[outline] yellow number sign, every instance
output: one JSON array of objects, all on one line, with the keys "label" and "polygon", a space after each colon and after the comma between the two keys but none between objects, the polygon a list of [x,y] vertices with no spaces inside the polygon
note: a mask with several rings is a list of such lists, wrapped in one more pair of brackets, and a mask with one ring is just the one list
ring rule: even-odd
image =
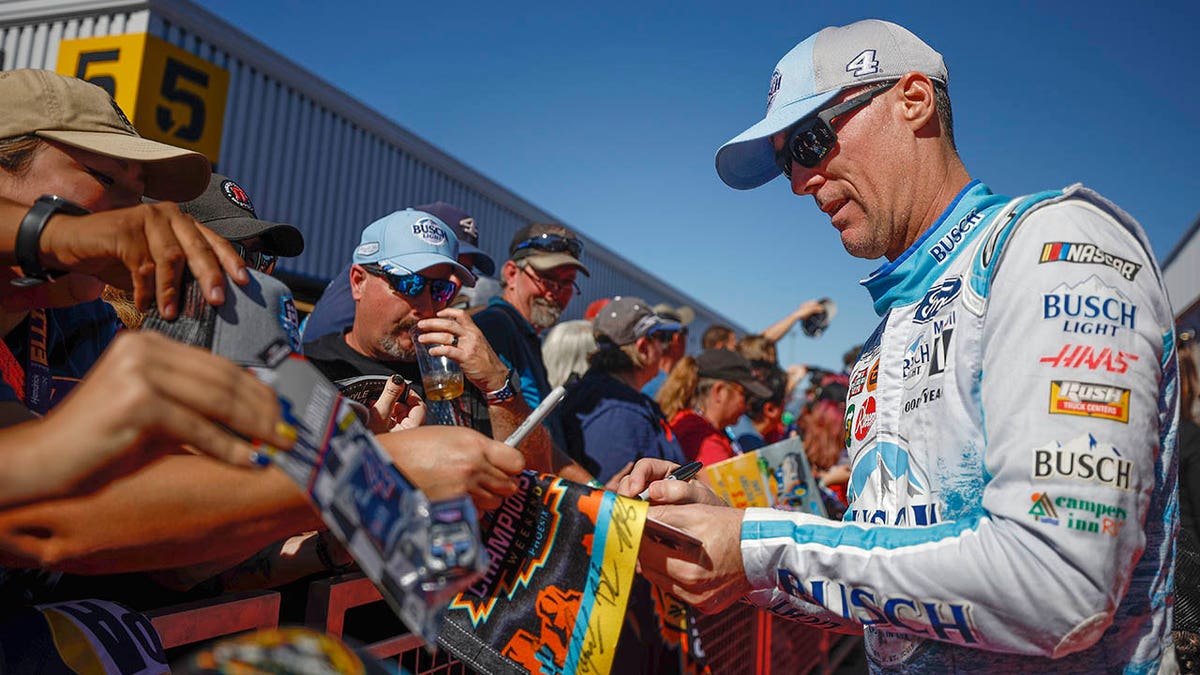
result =
[{"label": "yellow number sign", "polygon": [[216,164],[219,156],[229,78],[227,71],[155,36],[141,33],[61,41],[56,72],[87,80],[107,90],[144,137],[201,152]]}]

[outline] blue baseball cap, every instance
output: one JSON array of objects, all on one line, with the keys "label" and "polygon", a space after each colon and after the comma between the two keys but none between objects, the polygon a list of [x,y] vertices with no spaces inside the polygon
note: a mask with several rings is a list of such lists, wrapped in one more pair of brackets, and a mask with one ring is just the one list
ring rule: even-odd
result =
[{"label": "blue baseball cap", "polygon": [[376,264],[391,274],[406,274],[417,273],[437,265],[447,264],[453,267],[467,286],[474,286],[475,278],[471,272],[457,261],[459,246],[457,236],[444,222],[429,213],[412,209],[397,211],[370,224],[363,231],[359,244],[354,251],[353,260],[355,264]]},{"label": "blue baseball cap", "polygon": [[948,73],[942,55],[902,26],[886,21],[870,19],[839,27],[827,27],[805,39],[790,51],[778,62],[770,81],[765,118],[721,146],[716,155],[716,167],[721,180],[734,189],[751,189],[762,185],[780,175],[770,137],[814,113],[847,89],[870,83],[894,80],[909,72],[921,72],[933,80],[948,84]]},{"label": "blue baseball cap", "polygon": [[451,204],[441,201],[437,201],[431,204],[419,205],[415,209],[432,214],[453,229],[459,241],[459,256],[472,256],[472,266],[480,271],[484,275],[493,275],[495,271],[495,262],[490,256],[478,247],[479,232],[475,219],[461,209]]}]

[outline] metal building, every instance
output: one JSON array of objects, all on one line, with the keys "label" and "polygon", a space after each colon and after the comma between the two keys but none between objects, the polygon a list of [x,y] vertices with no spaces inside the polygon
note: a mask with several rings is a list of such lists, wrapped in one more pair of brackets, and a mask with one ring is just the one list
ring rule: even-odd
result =
[{"label": "metal building", "polygon": [[1175,312],[1176,319],[1181,328],[1200,329],[1200,235],[1200,218],[1198,216],[1169,254],[1163,258],[1162,266],[1169,297]]},{"label": "metal building", "polygon": [[[81,77],[107,88],[144,136],[204,152],[220,170],[248,188],[261,218],[295,224],[306,234],[304,255],[281,262],[279,274],[292,286],[299,300],[314,297],[328,280],[348,262],[362,227],[397,208],[444,199],[465,209],[481,224],[481,247],[499,261],[507,258],[507,246],[515,230],[530,222],[561,221],[320,79],[215,15],[186,0],[10,0],[0,4],[0,65],[4,69],[43,68]],[[741,330],[734,322],[582,234],[586,244],[583,259],[592,272],[565,317],[578,318],[591,300],[621,294],[695,308],[697,316],[691,331],[693,342],[710,323],[722,323]]]}]

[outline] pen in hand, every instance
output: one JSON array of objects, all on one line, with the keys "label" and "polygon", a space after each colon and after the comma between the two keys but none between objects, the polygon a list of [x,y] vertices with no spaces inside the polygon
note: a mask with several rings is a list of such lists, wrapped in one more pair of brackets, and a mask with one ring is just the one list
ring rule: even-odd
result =
[{"label": "pen in hand", "polygon": [[512,433],[503,443],[514,448],[518,446],[539,423],[562,401],[566,394],[566,386],[560,385],[551,391],[546,397]]},{"label": "pen in hand", "polygon": [[[698,461],[694,461],[677,468],[665,477],[664,480],[689,480],[698,474],[703,467],[703,463]],[[649,499],[649,486],[638,495],[638,498],[644,501]]]}]

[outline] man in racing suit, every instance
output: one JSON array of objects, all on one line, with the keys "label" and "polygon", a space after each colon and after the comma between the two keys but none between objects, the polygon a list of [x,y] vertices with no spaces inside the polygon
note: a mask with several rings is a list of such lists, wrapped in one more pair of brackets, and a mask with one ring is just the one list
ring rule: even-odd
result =
[{"label": "man in racing suit", "polygon": [[[713,500],[699,485],[664,481],[651,484],[652,514],[703,538],[709,559],[703,566],[680,560],[651,545],[640,555],[644,574],[685,601],[712,612],[740,596],[815,627],[864,633],[872,671],[1147,672],[1174,667],[1169,642],[1177,503],[1175,437],[1178,422],[1173,318],[1158,268],[1141,228],[1119,208],[1080,186],[1009,200],[969,177],[954,148],[943,58],[913,34],[887,21],[865,21],[823,30],[788,52],[773,75],[766,118],[721,148],[716,161],[721,178],[735,188],[753,188],[784,172],[797,195],[813,195],[852,255],[890,260],[864,282],[883,321],[865,344],[849,381],[845,436],[852,462],[849,511],[841,522],[769,509],[736,510],[688,502]],[[644,460],[621,487],[626,495],[663,476],[671,465]]]}]

